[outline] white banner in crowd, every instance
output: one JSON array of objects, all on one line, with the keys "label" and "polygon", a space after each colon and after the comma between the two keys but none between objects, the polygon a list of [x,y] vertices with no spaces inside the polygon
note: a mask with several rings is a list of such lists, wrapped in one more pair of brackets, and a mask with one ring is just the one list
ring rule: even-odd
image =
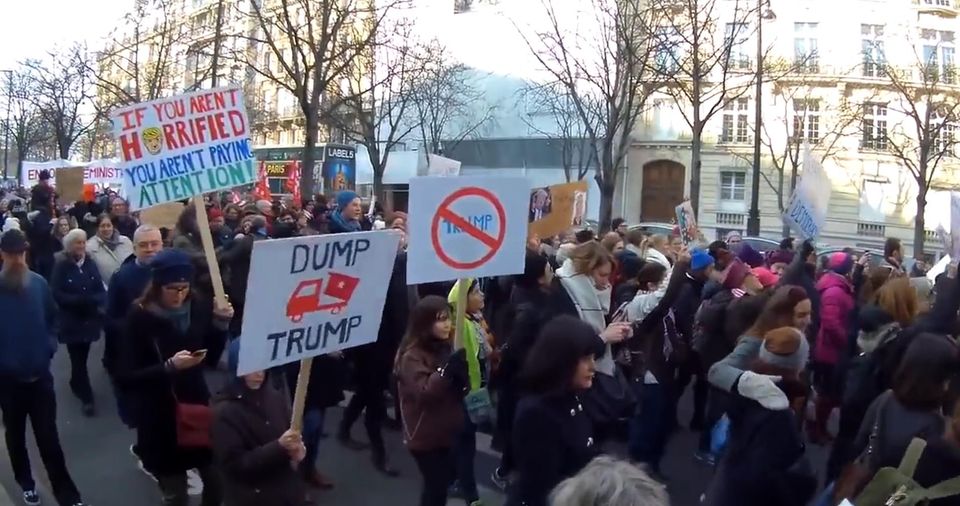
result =
[{"label": "white banner in crowd", "polygon": [[119,188],[122,181],[122,176],[119,166],[119,159],[101,159],[88,162],[76,162],[65,160],[56,160],[44,162],[35,162],[23,161],[22,170],[20,175],[21,185],[27,188],[31,188],[39,182],[39,175],[42,170],[50,170],[51,177],[50,181],[51,186],[55,186],[55,173],[58,168],[84,167],[84,184],[97,184],[100,188],[109,187]]},{"label": "white banner in crowd", "polygon": [[831,182],[820,163],[813,156],[808,145],[804,144],[804,150],[801,177],[783,217],[784,222],[793,230],[804,239],[809,239],[818,237],[825,223],[831,191]]},{"label": "white banner in crowd", "polygon": [[238,376],[315,356],[366,344],[376,340],[387,291],[401,235],[393,231],[376,231],[288,238],[254,242],[241,335]]}]

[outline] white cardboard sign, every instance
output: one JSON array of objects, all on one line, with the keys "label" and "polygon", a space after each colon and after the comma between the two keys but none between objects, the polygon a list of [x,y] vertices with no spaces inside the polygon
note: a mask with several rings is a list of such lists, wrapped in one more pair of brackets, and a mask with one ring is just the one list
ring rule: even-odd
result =
[{"label": "white cardboard sign", "polygon": [[789,227],[805,239],[809,239],[818,237],[825,223],[831,190],[831,183],[822,166],[813,156],[808,145],[805,145],[801,178],[790,201],[788,208],[784,211],[783,220]]},{"label": "white cardboard sign", "polygon": [[530,184],[525,177],[498,177],[462,176],[458,177],[414,177],[409,182],[410,198],[408,229],[409,237],[407,278],[409,284],[415,284],[464,278],[517,274],[523,271],[528,218],[527,211]]},{"label": "white cardboard sign", "polygon": [[246,293],[245,311],[242,324],[238,376],[306,358],[367,344],[377,339],[386,294],[399,244],[400,234],[390,231],[375,231],[311,236],[259,241],[254,244]]}]

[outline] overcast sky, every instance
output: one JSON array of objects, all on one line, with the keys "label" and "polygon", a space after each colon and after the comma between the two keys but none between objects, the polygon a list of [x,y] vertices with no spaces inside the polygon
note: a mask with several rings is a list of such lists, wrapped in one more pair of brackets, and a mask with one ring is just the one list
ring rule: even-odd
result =
[{"label": "overcast sky", "polygon": [[0,25],[0,69],[12,69],[18,61],[25,58],[41,56],[58,44],[68,44],[73,41],[86,40],[93,44],[110,32],[124,12],[132,4],[132,0],[0,0],[0,16],[4,20]]}]

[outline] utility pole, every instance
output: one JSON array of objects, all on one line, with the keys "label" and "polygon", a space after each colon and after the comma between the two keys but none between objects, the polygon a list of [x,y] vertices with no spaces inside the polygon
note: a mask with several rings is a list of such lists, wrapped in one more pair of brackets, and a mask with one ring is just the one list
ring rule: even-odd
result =
[{"label": "utility pole", "polygon": [[758,0],[757,5],[756,52],[755,95],[755,110],[753,158],[753,168],[751,184],[751,201],[747,223],[747,236],[760,236],[760,221],[759,198],[761,161],[762,95],[763,61],[762,28],[764,20],[774,20],[777,16],[768,8],[763,8],[767,3],[763,0]]}]

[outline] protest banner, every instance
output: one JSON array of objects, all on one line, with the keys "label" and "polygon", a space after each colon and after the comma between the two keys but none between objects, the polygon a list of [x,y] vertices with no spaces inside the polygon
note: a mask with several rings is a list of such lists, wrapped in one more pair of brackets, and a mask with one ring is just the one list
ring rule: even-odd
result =
[{"label": "protest banner", "polygon": [[62,167],[55,172],[53,179],[61,202],[76,202],[83,199],[84,181],[84,167]]},{"label": "protest banner", "polygon": [[526,178],[514,177],[427,177],[411,177],[408,231],[410,235],[408,254],[408,284],[415,284],[465,278],[515,274],[523,272],[530,186]]},{"label": "protest banner", "polygon": [[683,244],[686,246],[696,242],[700,236],[694,211],[690,200],[686,200],[682,203],[674,208],[677,219],[677,223]]},{"label": "protest banner", "polygon": [[578,181],[567,183],[535,188],[531,191],[529,199],[528,228],[528,235],[544,238],[560,234],[571,228],[576,220],[576,202],[577,195],[583,195],[581,207],[585,210],[588,189],[587,181]]},{"label": "protest banner", "polygon": [[393,231],[373,231],[342,234],[320,235],[260,241],[254,243],[246,292],[246,302],[241,334],[238,376],[300,360],[300,377],[295,395],[294,420],[298,425],[297,408],[302,413],[302,398],[309,380],[310,363],[313,357],[376,341],[388,286],[399,244],[400,234]]},{"label": "protest banner", "polygon": [[788,206],[783,215],[784,223],[804,239],[812,239],[818,237],[825,223],[831,190],[831,182],[820,163],[813,156],[808,145],[804,145],[804,150],[801,176]]},{"label": "protest banner", "polygon": [[170,229],[174,228],[185,207],[181,202],[171,202],[156,206],[140,211],[140,222],[144,224],[148,224],[159,228],[164,227]]},{"label": "protest banner", "polygon": [[84,168],[83,182],[87,184],[94,184],[101,188],[113,187],[120,188],[122,179],[117,159],[101,159],[88,162],[76,162],[65,160],[55,160],[44,162],[36,162],[24,161],[20,175],[21,185],[27,188],[31,188],[39,182],[39,175],[42,170],[48,170],[51,175],[50,185],[56,186],[56,171],[61,168],[80,167]]},{"label": "protest banner", "polygon": [[193,197],[198,225],[215,295],[217,305],[224,308],[227,304],[202,194],[248,184],[256,180],[255,161],[249,136],[249,127],[243,95],[238,86],[197,91],[119,108],[110,115],[121,156],[122,190],[133,211]]},{"label": "protest banner", "polygon": [[116,109],[111,116],[121,156],[122,186],[133,211],[168,202],[186,199],[198,195],[256,182],[255,162],[249,137],[249,126],[242,93],[238,86],[193,92]]}]

